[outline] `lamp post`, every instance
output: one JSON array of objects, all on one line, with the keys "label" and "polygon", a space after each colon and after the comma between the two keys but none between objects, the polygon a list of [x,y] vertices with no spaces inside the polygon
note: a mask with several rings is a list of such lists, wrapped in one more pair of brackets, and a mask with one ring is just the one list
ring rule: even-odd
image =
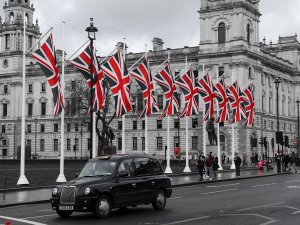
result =
[{"label": "lamp post", "polygon": [[37,118],[35,118],[34,122],[35,120],[35,159],[38,159],[36,158],[37,156]]},{"label": "lamp post", "polygon": [[93,110],[92,110],[94,94],[93,93],[94,80],[93,71],[93,66],[94,56],[93,51],[94,53],[94,48],[93,43],[95,39],[96,41],[96,33],[98,30],[97,28],[93,26],[93,18],[90,18],[90,26],[86,28],[86,30],[84,31],[88,32],[88,37],[90,41],[91,56],[90,69],[91,82],[90,91],[90,103],[91,113],[90,124],[91,122],[90,131],[90,160],[93,156],[92,152],[93,150]]},{"label": "lamp post", "polygon": [[300,128],[299,113],[299,107],[300,101],[298,97],[296,102],[297,106],[297,112],[298,126],[298,135],[297,148],[298,146],[297,151],[297,157],[299,157],[300,147],[300,138],[299,140],[300,136]]},{"label": "lamp post", "polygon": [[[279,138],[279,93],[278,88],[279,90],[279,85],[281,82],[282,81],[278,78],[276,78],[274,82],[276,87],[277,101],[277,134]],[[279,140],[277,140],[278,142],[278,149],[277,151],[278,155],[278,159],[276,159],[280,162],[277,162],[277,171],[278,173],[281,172],[281,157],[279,156],[280,146]]]},{"label": "lamp post", "polygon": [[81,128],[80,132],[81,138],[81,160],[82,158],[82,142],[83,130],[82,125],[81,123]]}]

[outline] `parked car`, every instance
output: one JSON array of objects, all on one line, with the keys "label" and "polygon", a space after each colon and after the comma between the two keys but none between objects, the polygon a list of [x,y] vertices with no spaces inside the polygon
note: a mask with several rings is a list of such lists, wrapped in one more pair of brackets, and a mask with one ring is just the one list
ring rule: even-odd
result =
[{"label": "parked car", "polygon": [[56,211],[59,216],[64,217],[70,216],[74,211],[79,212],[94,212],[98,217],[103,218],[108,217],[114,208],[124,208],[144,204],[152,204],[153,208],[157,210],[163,210],[166,204],[167,198],[171,197],[172,192],[171,185],[171,180],[164,173],[161,165],[158,159],[153,156],[147,155],[113,155],[109,156],[104,156],[94,159],[88,161],[76,179],[72,180],[65,184],[57,186],[53,189],[52,194],[51,203],[52,209]]}]

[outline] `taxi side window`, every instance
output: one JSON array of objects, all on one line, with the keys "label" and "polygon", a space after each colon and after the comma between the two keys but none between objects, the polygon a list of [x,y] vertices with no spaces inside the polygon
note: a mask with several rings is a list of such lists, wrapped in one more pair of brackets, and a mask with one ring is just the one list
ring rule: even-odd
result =
[{"label": "taxi side window", "polygon": [[121,163],[118,169],[118,174],[122,173],[120,172],[126,171],[128,174],[127,178],[128,177],[130,177],[134,175],[134,167],[133,160],[131,159],[127,159],[129,160],[125,160],[122,162]]},{"label": "taxi side window", "polygon": [[135,169],[136,167],[135,172],[136,176],[150,175],[152,173],[149,171],[149,167],[148,165],[149,159],[147,158],[135,158]]},{"label": "taxi side window", "polygon": [[161,174],[163,173],[161,165],[157,159],[149,159],[148,162],[148,168],[151,174]]}]

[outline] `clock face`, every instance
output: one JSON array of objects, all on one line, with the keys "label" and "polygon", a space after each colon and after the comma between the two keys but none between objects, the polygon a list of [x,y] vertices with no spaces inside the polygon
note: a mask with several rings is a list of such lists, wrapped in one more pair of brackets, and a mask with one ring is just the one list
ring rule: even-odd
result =
[{"label": "clock face", "polygon": [[7,68],[8,66],[8,59],[4,59],[2,62],[2,66],[3,68]]}]

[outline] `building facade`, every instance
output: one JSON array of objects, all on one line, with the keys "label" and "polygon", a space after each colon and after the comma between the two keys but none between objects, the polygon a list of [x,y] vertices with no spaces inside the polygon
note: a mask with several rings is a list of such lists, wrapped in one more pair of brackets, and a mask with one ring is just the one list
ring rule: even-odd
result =
[{"label": "building facade", "polygon": [[[259,32],[260,13],[258,0],[201,0],[200,17],[200,41],[199,46],[174,49],[165,49],[163,39],[153,38],[153,50],[148,54],[153,71],[171,55],[171,67],[175,76],[184,68],[186,56],[196,75],[201,76],[203,69],[209,68],[214,83],[220,75],[225,73],[227,85],[236,78],[242,88],[251,81],[255,87],[256,118],[253,127],[243,127],[239,124],[234,125],[235,129],[234,141],[231,134],[231,126],[227,122],[220,129],[221,150],[230,155],[232,140],[238,153],[256,151],[261,155],[266,150],[262,146],[252,147],[251,142],[251,137],[266,137],[270,151],[270,155],[277,151],[276,145],[272,147],[271,141],[277,131],[276,112],[277,97],[274,81],[279,77],[282,81],[279,88],[279,104],[280,130],[292,141],[297,135],[297,110],[295,102],[300,94],[300,45],[296,36],[280,37],[277,44],[266,44],[264,40],[260,41]],[[26,21],[27,31],[25,36],[28,50],[41,35],[38,23],[33,24],[33,17],[34,9],[29,0],[11,0],[4,4],[5,19],[0,25],[1,48],[0,53],[0,107],[1,127],[0,158],[16,158],[20,144],[22,76],[22,62],[23,22]],[[29,155],[35,155],[39,158],[59,158],[60,141],[60,117],[53,117],[53,103],[51,90],[44,75],[32,57],[26,56],[26,144]],[[126,147],[125,152],[136,152],[140,153],[145,151],[145,119],[137,119],[139,112],[143,106],[143,97],[137,85],[133,80],[132,85],[132,97],[135,103],[134,110],[126,116],[126,120],[114,119],[111,126],[115,132],[115,139],[113,143],[121,152],[122,144],[122,123],[126,123]],[[88,157],[89,135],[88,127],[75,122],[77,114],[76,106],[76,100],[66,96],[65,153],[67,157]],[[164,156],[167,143],[167,119],[157,120],[161,112],[148,117],[148,130],[149,153]],[[188,121],[189,131],[189,149],[194,156],[203,149],[203,126],[202,119],[203,113],[199,115],[191,116]],[[171,151],[178,143],[183,153],[185,150],[185,119],[179,119],[175,115],[170,121],[171,134],[170,147]],[[73,66],[66,64],[66,83],[72,88],[76,89],[76,85],[83,77]],[[128,67],[136,62],[144,53],[129,53],[125,56]],[[164,108],[164,97],[161,89],[155,85],[155,94],[160,110]],[[61,51],[57,51],[58,61],[61,61]],[[183,96],[181,95],[181,107],[183,107]],[[203,112],[202,101],[199,110]]]}]

